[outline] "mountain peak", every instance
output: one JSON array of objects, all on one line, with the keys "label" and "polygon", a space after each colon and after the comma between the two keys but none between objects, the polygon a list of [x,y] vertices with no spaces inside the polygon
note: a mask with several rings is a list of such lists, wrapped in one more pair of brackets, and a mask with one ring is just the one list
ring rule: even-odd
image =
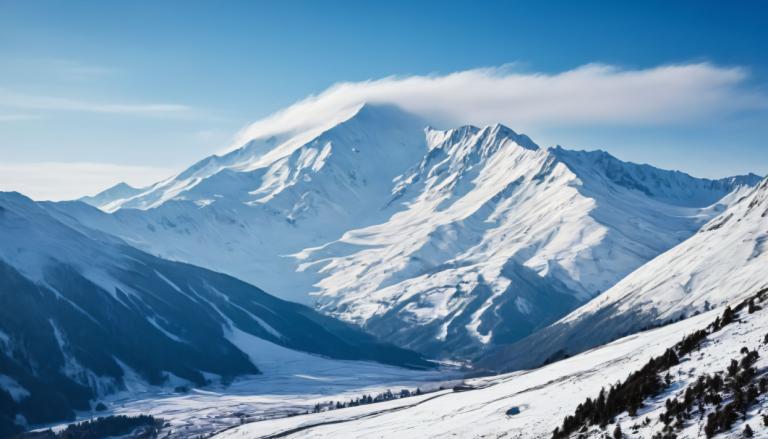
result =
[{"label": "mountain peak", "polygon": [[351,123],[374,124],[385,124],[389,126],[398,125],[403,125],[411,127],[416,126],[420,128],[426,126],[426,121],[421,117],[409,112],[394,104],[364,102],[344,121],[330,128],[328,131],[334,130],[337,127],[343,126]]},{"label": "mountain peak", "polygon": [[510,128],[500,123],[497,123],[491,127],[491,132],[496,135],[506,137],[512,139],[516,143],[521,146],[527,149],[534,150],[540,149],[538,145],[534,142],[525,134],[520,134],[516,132]]},{"label": "mountain peak", "polygon": [[469,124],[445,130],[441,130],[428,126],[424,130],[426,135],[428,147],[432,149],[442,144],[446,143],[455,144],[467,137],[473,137],[482,133],[483,137],[499,140],[507,139],[524,148],[530,150],[538,150],[541,148],[527,136],[523,134],[519,134],[510,128],[500,123],[496,123],[482,128]]},{"label": "mountain peak", "polygon": [[121,182],[92,196],[87,196],[83,197],[78,200],[96,207],[101,208],[115,200],[125,199],[137,195],[145,190],[141,188],[135,188],[124,182]]}]

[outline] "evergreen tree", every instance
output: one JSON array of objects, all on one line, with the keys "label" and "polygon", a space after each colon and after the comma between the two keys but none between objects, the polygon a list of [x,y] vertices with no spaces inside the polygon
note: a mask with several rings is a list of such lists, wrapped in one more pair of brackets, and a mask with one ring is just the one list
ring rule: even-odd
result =
[{"label": "evergreen tree", "polygon": [[734,313],[731,307],[727,306],[722,316],[720,326],[721,328],[733,322],[734,320]]}]

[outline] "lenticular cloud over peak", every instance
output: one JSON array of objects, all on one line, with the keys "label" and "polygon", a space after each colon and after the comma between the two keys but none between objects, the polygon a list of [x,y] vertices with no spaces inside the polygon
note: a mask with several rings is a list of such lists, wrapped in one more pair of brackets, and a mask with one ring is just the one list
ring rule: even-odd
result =
[{"label": "lenticular cloud over peak", "polygon": [[377,80],[338,83],[319,94],[310,96],[247,127],[237,135],[236,146],[253,139],[329,126],[345,118],[364,102],[395,104],[406,110],[423,116],[438,124],[469,123],[487,125],[499,122],[523,128],[572,124],[664,124],[689,122],[745,110],[765,108],[768,102],[765,95],[747,86],[748,72],[740,67],[722,67],[707,63],[668,65],[645,69],[629,70],[602,64],[589,64],[559,73],[528,73],[512,71],[507,67],[475,69],[443,75],[389,77]]}]

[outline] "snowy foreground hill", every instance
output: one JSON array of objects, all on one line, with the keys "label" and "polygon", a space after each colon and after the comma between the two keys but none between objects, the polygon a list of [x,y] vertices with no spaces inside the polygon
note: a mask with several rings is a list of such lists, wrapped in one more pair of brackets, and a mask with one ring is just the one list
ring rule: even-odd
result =
[{"label": "snowy foreground hill", "polygon": [[[631,373],[647,368],[652,358],[673,358],[653,374],[658,389],[642,398],[635,414],[618,409],[604,425],[586,423],[563,437],[597,438],[614,437],[617,426],[625,438],[675,437],[680,438],[703,438],[710,432],[716,437],[741,437],[746,425],[750,425],[755,437],[768,438],[768,426],[764,420],[768,413],[768,305],[768,294],[763,294],[763,301],[755,300],[756,310],[750,311],[747,306],[736,312],[733,323],[725,324],[720,317],[725,314],[723,307],[664,327],[632,335],[567,359],[537,369],[471,380],[465,382],[476,389],[459,392],[447,390],[389,402],[253,423],[223,432],[216,437],[222,439],[259,438],[387,438],[551,438],[555,429],[561,429],[565,418],[576,413],[578,406],[589,400],[598,401],[601,390],[625,381]],[[697,396],[698,382],[715,380],[716,375],[723,381],[718,391],[702,386],[710,396]],[[667,416],[686,401],[686,394],[690,394],[690,407],[680,415]],[[735,415],[725,424],[718,424],[730,403]],[[745,391],[734,392],[737,380]],[[743,347],[758,354],[744,354]],[[711,324],[716,321],[721,324],[715,330]],[[720,403],[706,402],[715,400],[716,394]],[[745,369],[752,370],[748,377]]]},{"label": "snowy foreground hill", "polygon": [[501,125],[483,127],[466,126],[448,130],[426,129],[423,121],[394,107],[367,105],[311,129],[255,139],[225,155],[208,157],[174,177],[141,190],[121,185],[87,200],[105,211],[74,203],[49,204],[48,211],[75,228],[83,225],[115,235],[150,253],[214,269],[253,283],[279,297],[309,304],[328,314],[359,325],[383,339],[434,357],[470,358],[494,346],[515,342],[552,322],[613,285],[641,265],[693,235],[704,224],[760,179],[753,175],[716,180],[698,179],[683,173],[623,162],[602,151],[588,152],[541,148],[527,137]]},{"label": "snowy foreground hill", "polygon": [[186,264],[164,260],[130,247],[115,237],[81,227],[78,231],[52,218],[44,207],[17,193],[0,193],[0,386],[0,438],[20,428],[74,418],[76,412],[89,412],[112,393],[150,386],[165,389],[227,383],[238,377],[262,373],[262,364],[272,364],[288,352],[302,351],[305,369],[310,372],[314,363],[336,360],[366,360],[413,368],[431,368],[431,364],[415,353],[384,344],[356,328],[295,303],[283,301],[235,278]]}]

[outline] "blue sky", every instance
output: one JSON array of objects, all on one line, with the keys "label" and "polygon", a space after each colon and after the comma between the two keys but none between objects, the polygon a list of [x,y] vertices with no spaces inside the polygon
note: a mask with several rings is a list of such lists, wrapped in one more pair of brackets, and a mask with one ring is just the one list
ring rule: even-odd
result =
[{"label": "blue sky", "polygon": [[[230,145],[239,130],[259,119],[338,83],[427,75],[431,78],[479,68],[495,68],[490,77],[509,74],[551,78],[554,86],[569,87],[565,77],[587,64],[611,65],[611,72],[591,75],[586,81],[616,80],[618,88],[632,81],[619,73],[634,71],[644,85],[639,98],[629,93],[619,120],[602,121],[602,112],[581,120],[570,113],[556,117],[531,116],[523,109],[501,106],[481,119],[497,118],[548,147],[557,143],[577,149],[605,149],[621,158],[713,177],[747,172],[768,173],[768,111],[765,104],[768,64],[764,43],[768,40],[768,3],[755,1],[731,2],[449,2],[293,2],[202,2],[178,1],[150,2],[0,1],[0,190],[18,189],[38,198],[65,198],[95,191],[120,179],[143,185]],[[686,87],[689,75],[694,85],[670,103],[660,99],[647,104],[642,96],[654,93],[676,94],[675,86]],[[657,80],[659,68],[670,65],[706,67],[676,72],[674,77]],[[630,108],[635,99],[649,109],[640,116]],[[698,99],[712,88],[718,91],[713,99]],[[538,105],[537,95],[525,101],[531,108]],[[460,89],[473,94],[474,80]],[[487,108],[483,101],[473,100],[479,111]],[[547,97],[545,111],[557,95]]]}]

